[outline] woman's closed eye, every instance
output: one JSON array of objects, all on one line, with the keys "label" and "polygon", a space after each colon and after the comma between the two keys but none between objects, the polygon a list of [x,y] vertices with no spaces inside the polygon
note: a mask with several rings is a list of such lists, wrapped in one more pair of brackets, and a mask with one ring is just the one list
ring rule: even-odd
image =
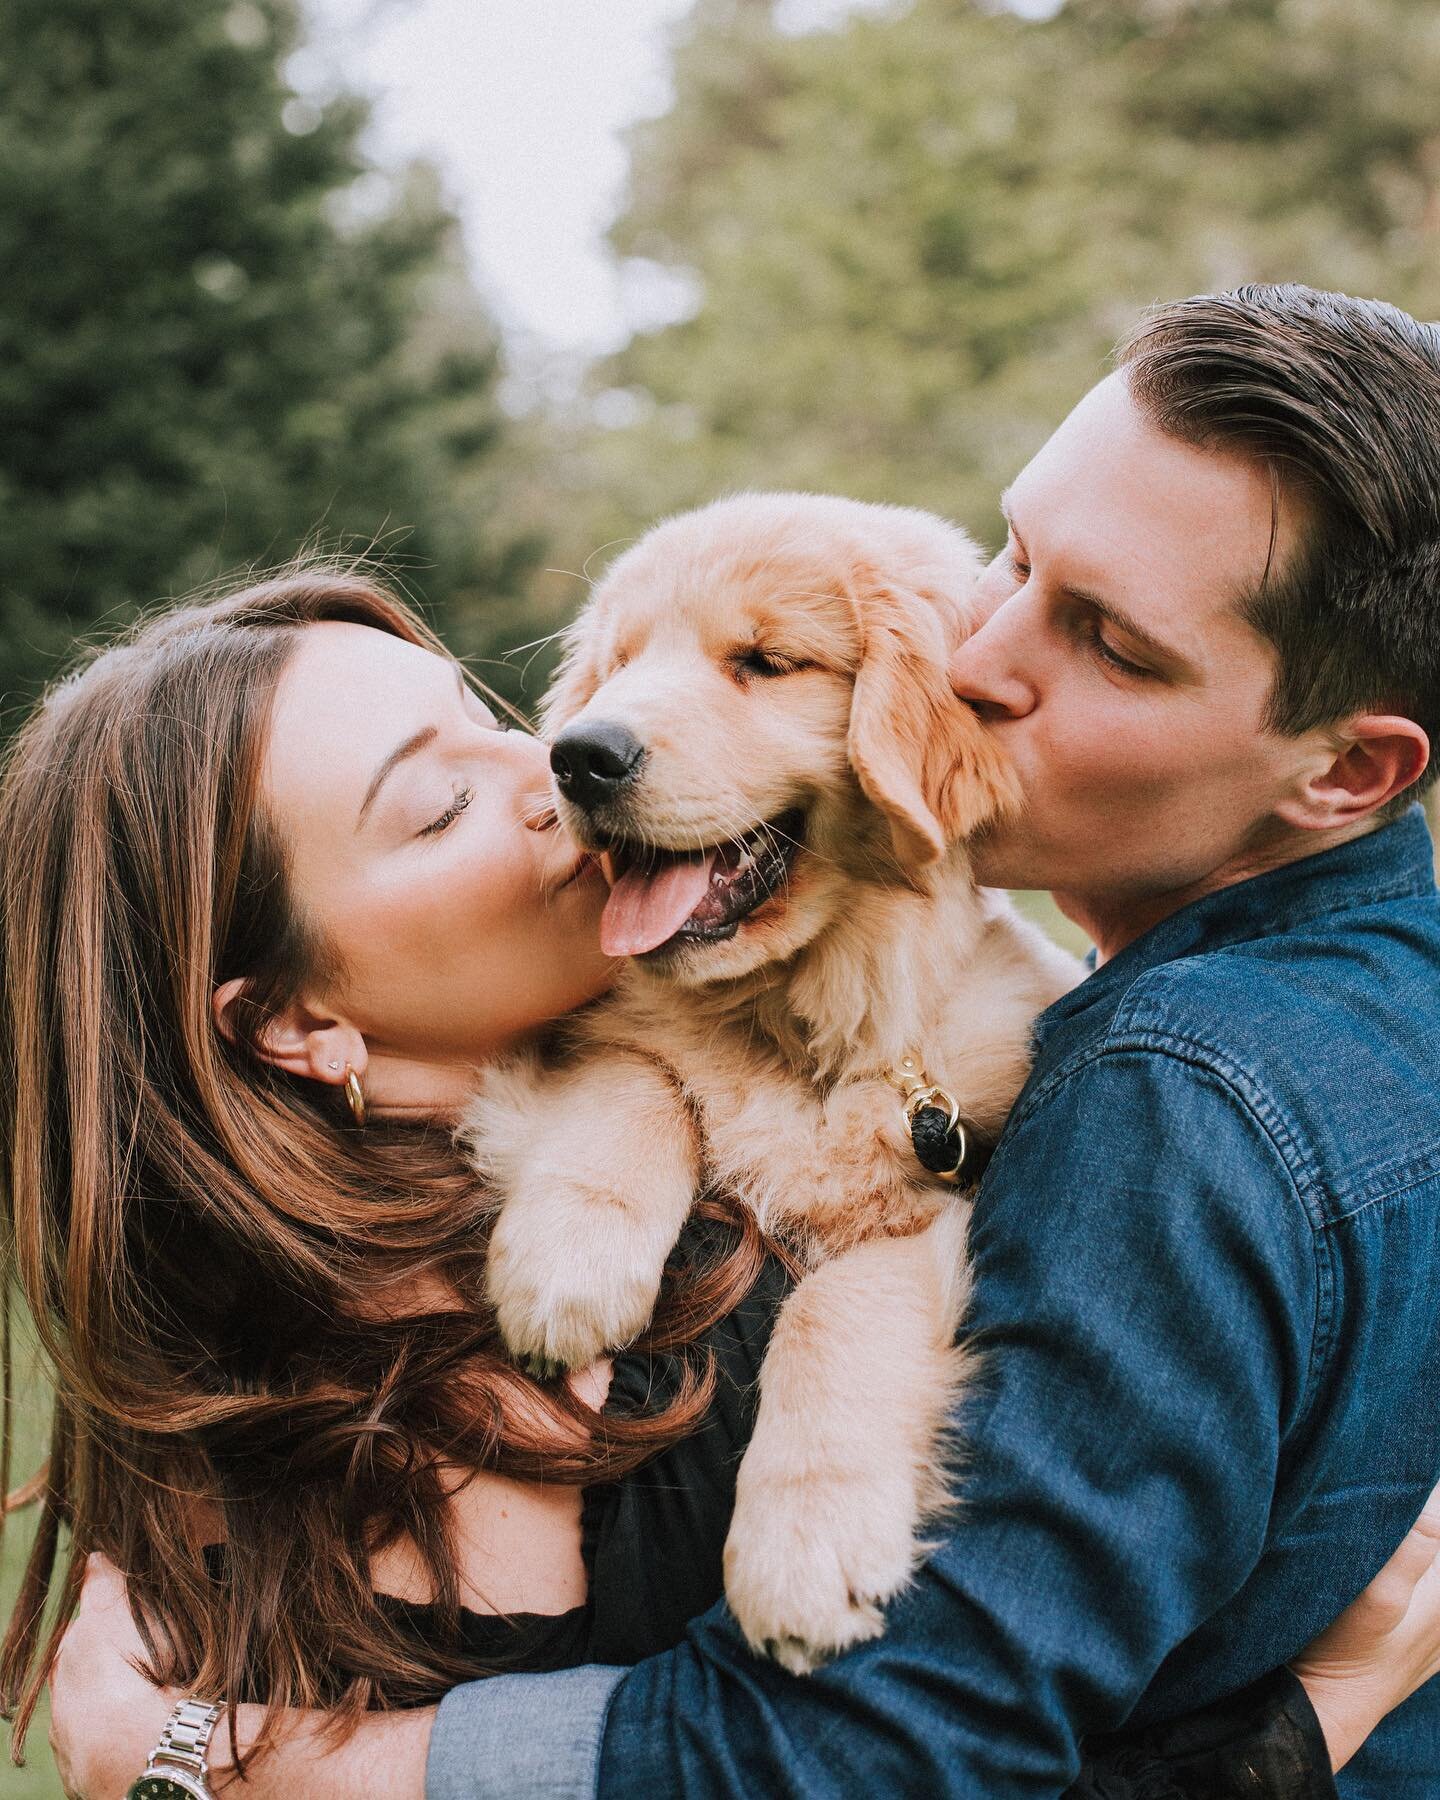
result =
[{"label": "woman's closed eye", "polygon": [[441,814],[421,829],[418,835],[427,838],[439,837],[467,809],[474,797],[474,788],[468,785],[455,788],[450,803]]},{"label": "woman's closed eye", "polygon": [[[487,733],[505,733],[516,723],[503,714],[497,715],[476,691],[466,684],[461,685],[461,694],[465,719],[470,726],[478,726]],[[456,783],[450,802],[437,816],[419,829],[417,836],[428,839],[439,837],[447,831],[470,805],[475,795],[474,785]]]}]

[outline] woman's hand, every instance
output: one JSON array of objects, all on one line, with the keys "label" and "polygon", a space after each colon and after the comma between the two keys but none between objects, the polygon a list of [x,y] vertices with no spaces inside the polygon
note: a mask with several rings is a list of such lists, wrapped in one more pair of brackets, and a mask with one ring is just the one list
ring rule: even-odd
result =
[{"label": "woman's hand", "polygon": [[[142,1772],[170,1714],[185,1693],[153,1686],[134,1665],[144,1661],[144,1649],[130,1612],[123,1575],[102,1556],[90,1556],[76,1616],[65,1632],[51,1676],[52,1720],[50,1739],[66,1795],[72,1800],[119,1800]],[[385,1715],[369,1715],[340,1744],[325,1730],[330,1721],[322,1713],[283,1712],[273,1747],[258,1758],[241,1792],[250,1800],[290,1800],[299,1792],[311,1800],[355,1800],[356,1795],[383,1794],[390,1800],[423,1800],[428,1738],[436,1716],[433,1708],[416,1708]],[[222,1718],[210,1743],[211,1788],[218,1796],[236,1780],[227,1722]],[[264,1710],[256,1705],[239,1707],[236,1744],[247,1755],[255,1748]]]},{"label": "woman's hand", "polygon": [[174,1705],[185,1696],[152,1685],[135,1665],[144,1663],[145,1651],[129,1609],[124,1576],[98,1553],[89,1557],[77,1614],[63,1636],[50,1679],[52,1714],[50,1740],[65,1793],[73,1800],[118,1800],[142,1771]]},{"label": "woman's hand", "polygon": [[1384,1717],[1440,1669],[1440,1489],[1434,1489],[1420,1518],[1387,1564],[1345,1612],[1291,1664],[1306,1690],[1322,1725],[1334,1769],[1341,1769]]}]

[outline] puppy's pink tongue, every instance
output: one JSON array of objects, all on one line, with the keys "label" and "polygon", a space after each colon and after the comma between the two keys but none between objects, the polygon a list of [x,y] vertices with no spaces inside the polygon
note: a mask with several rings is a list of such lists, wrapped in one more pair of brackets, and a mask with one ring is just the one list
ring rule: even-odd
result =
[{"label": "puppy's pink tongue", "polygon": [[712,857],[702,856],[672,860],[654,871],[632,869],[623,874],[612,889],[600,922],[600,939],[603,952],[609,956],[632,956],[646,953],[668,940],[685,922],[707,892]]}]

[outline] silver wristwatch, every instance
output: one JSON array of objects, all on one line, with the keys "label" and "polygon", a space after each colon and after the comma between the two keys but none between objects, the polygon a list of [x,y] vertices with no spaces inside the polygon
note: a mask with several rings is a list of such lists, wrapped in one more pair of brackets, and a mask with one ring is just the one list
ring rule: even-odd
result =
[{"label": "silver wristwatch", "polygon": [[215,1725],[224,1710],[223,1703],[208,1704],[193,1698],[181,1701],[172,1712],[141,1776],[127,1789],[126,1800],[214,1800],[207,1785],[208,1769],[207,1747]]}]

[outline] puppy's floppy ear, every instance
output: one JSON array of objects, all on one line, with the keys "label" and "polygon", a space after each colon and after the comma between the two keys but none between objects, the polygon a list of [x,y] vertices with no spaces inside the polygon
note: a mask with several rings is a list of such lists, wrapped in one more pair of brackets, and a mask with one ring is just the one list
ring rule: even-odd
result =
[{"label": "puppy's floppy ear", "polygon": [[597,690],[599,683],[594,649],[593,606],[587,606],[565,631],[563,655],[539,708],[540,736],[550,740],[567,723],[577,716]]},{"label": "puppy's floppy ear", "polygon": [[923,867],[1013,802],[1018,797],[1013,772],[975,713],[952,693],[946,673],[951,638],[963,635],[952,603],[879,583],[855,600],[861,629],[861,656],[850,710],[848,756],[865,795],[888,819],[897,860],[906,868]]}]

